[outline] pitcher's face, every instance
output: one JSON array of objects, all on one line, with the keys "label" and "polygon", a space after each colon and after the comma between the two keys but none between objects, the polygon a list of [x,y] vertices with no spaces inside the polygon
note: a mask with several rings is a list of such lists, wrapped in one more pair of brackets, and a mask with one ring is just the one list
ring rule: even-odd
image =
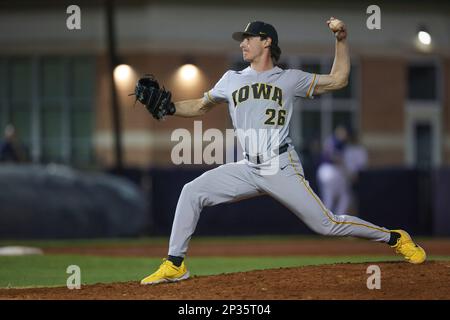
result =
[{"label": "pitcher's face", "polygon": [[264,51],[266,42],[267,42],[267,39],[263,40],[258,36],[247,36],[241,41],[240,45],[241,51],[242,49],[243,57],[244,61],[249,62],[251,62],[262,55]]}]

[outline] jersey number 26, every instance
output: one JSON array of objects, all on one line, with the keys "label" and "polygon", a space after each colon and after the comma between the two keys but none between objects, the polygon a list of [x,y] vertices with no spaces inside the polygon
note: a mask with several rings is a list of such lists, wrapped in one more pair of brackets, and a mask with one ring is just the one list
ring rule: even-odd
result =
[{"label": "jersey number 26", "polygon": [[264,124],[271,125],[279,125],[281,126],[285,124],[285,120],[286,110],[282,109],[278,111],[278,118],[277,115],[277,110],[273,109],[266,109],[266,115],[270,116],[269,117],[264,123]]}]

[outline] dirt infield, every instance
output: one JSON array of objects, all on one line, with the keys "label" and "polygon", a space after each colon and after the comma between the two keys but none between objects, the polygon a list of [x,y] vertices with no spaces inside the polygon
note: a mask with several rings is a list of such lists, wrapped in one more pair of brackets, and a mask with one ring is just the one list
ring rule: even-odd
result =
[{"label": "dirt infield", "polygon": [[[412,265],[405,262],[392,262],[376,263],[381,269],[381,290],[369,290],[366,285],[368,276],[367,267],[371,264],[340,264],[264,270],[209,276],[195,277],[181,283],[167,284],[155,286],[141,286],[138,282],[86,285],[80,290],[69,290],[65,288],[0,289],[0,299],[119,299],[182,300],[186,299],[219,300],[235,299],[240,300],[258,300],[339,299],[450,299],[450,261],[430,261],[420,265]],[[277,256],[300,255],[345,256],[356,255],[395,255],[392,249],[384,244],[370,242],[354,239],[307,239],[276,241],[212,242],[192,241],[189,256]],[[167,250],[167,245],[149,244],[139,246],[121,245],[64,247],[44,248],[45,254],[77,254],[103,256],[132,256],[165,257]],[[434,240],[417,241],[427,250],[428,255],[450,255],[450,239]]]},{"label": "dirt infield", "polygon": [[153,286],[142,286],[137,282],[87,285],[78,290],[69,290],[65,287],[55,288],[25,289],[0,289],[0,299],[108,299],[191,300],[248,300],[260,299],[268,300],[330,299],[450,299],[450,261],[446,262],[427,262],[421,265],[413,265],[401,262],[377,263],[381,270],[381,289],[369,290],[366,285],[367,279],[370,275],[366,273],[369,264],[342,264],[275,269],[209,276],[197,277],[178,283],[164,284]]}]

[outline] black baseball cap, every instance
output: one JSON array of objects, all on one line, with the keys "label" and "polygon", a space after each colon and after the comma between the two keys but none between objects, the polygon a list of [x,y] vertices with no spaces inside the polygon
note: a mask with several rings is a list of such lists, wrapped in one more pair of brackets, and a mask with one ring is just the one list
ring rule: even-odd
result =
[{"label": "black baseball cap", "polygon": [[247,24],[246,29],[242,32],[235,32],[232,34],[232,38],[237,41],[241,42],[245,36],[252,36],[271,37],[273,45],[278,45],[278,37],[277,32],[273,26],[267,23],[260,21],[255,21]]}]

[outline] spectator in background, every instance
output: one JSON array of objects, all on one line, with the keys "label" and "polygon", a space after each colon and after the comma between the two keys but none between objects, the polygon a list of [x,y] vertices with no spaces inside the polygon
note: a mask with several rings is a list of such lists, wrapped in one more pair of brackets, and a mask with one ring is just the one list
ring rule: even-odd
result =
[{"label": "spectator in background", "polygon": [[346,169],[344,161],[344,152],[348,141],[349,131],[344,125],[338,125],[331,136],[325,140],[322,153],[321,161],[317,173],[317,178],[322,200],[325,206],[332,212],[336,214],[346,214],[349,207],[351,194],[350,193],[350,187],[347,178]]},{"label": "spectator in background", "polygon": [[321,142],[319,137],[310,137],[307,141],[300,149],[300,157],[302,162],[302,166],[305,174],[305,176],[314,176],[314,178],[310,178],[309,182],[312,189],[314,190],[318,190],[317,174],[316,174],[321,163],[322,151]]},{"label": "spectator in background", "polygon": [[359,181],[359,177],[360,171],[364,170],[368,165],[368,153],[365,147],[361,144],[359,142],[356,134],[354,132],[349,135],[349,140],[347,145],[344,150],[343,156],[344,164],[347,175],[348,182],[350,187],[349,190],[351,193],[351,208],[352,214],[357,215],[358,211],[358,199]]},{"label": "spectator in background", "polygon": [[18,163],[27,161],[26,151],[24,146],[20,143],[17,137],[15,127],[9,123],[5,128],[4,139],[1,144],[0,149],[0,162],[9,162]]}]

